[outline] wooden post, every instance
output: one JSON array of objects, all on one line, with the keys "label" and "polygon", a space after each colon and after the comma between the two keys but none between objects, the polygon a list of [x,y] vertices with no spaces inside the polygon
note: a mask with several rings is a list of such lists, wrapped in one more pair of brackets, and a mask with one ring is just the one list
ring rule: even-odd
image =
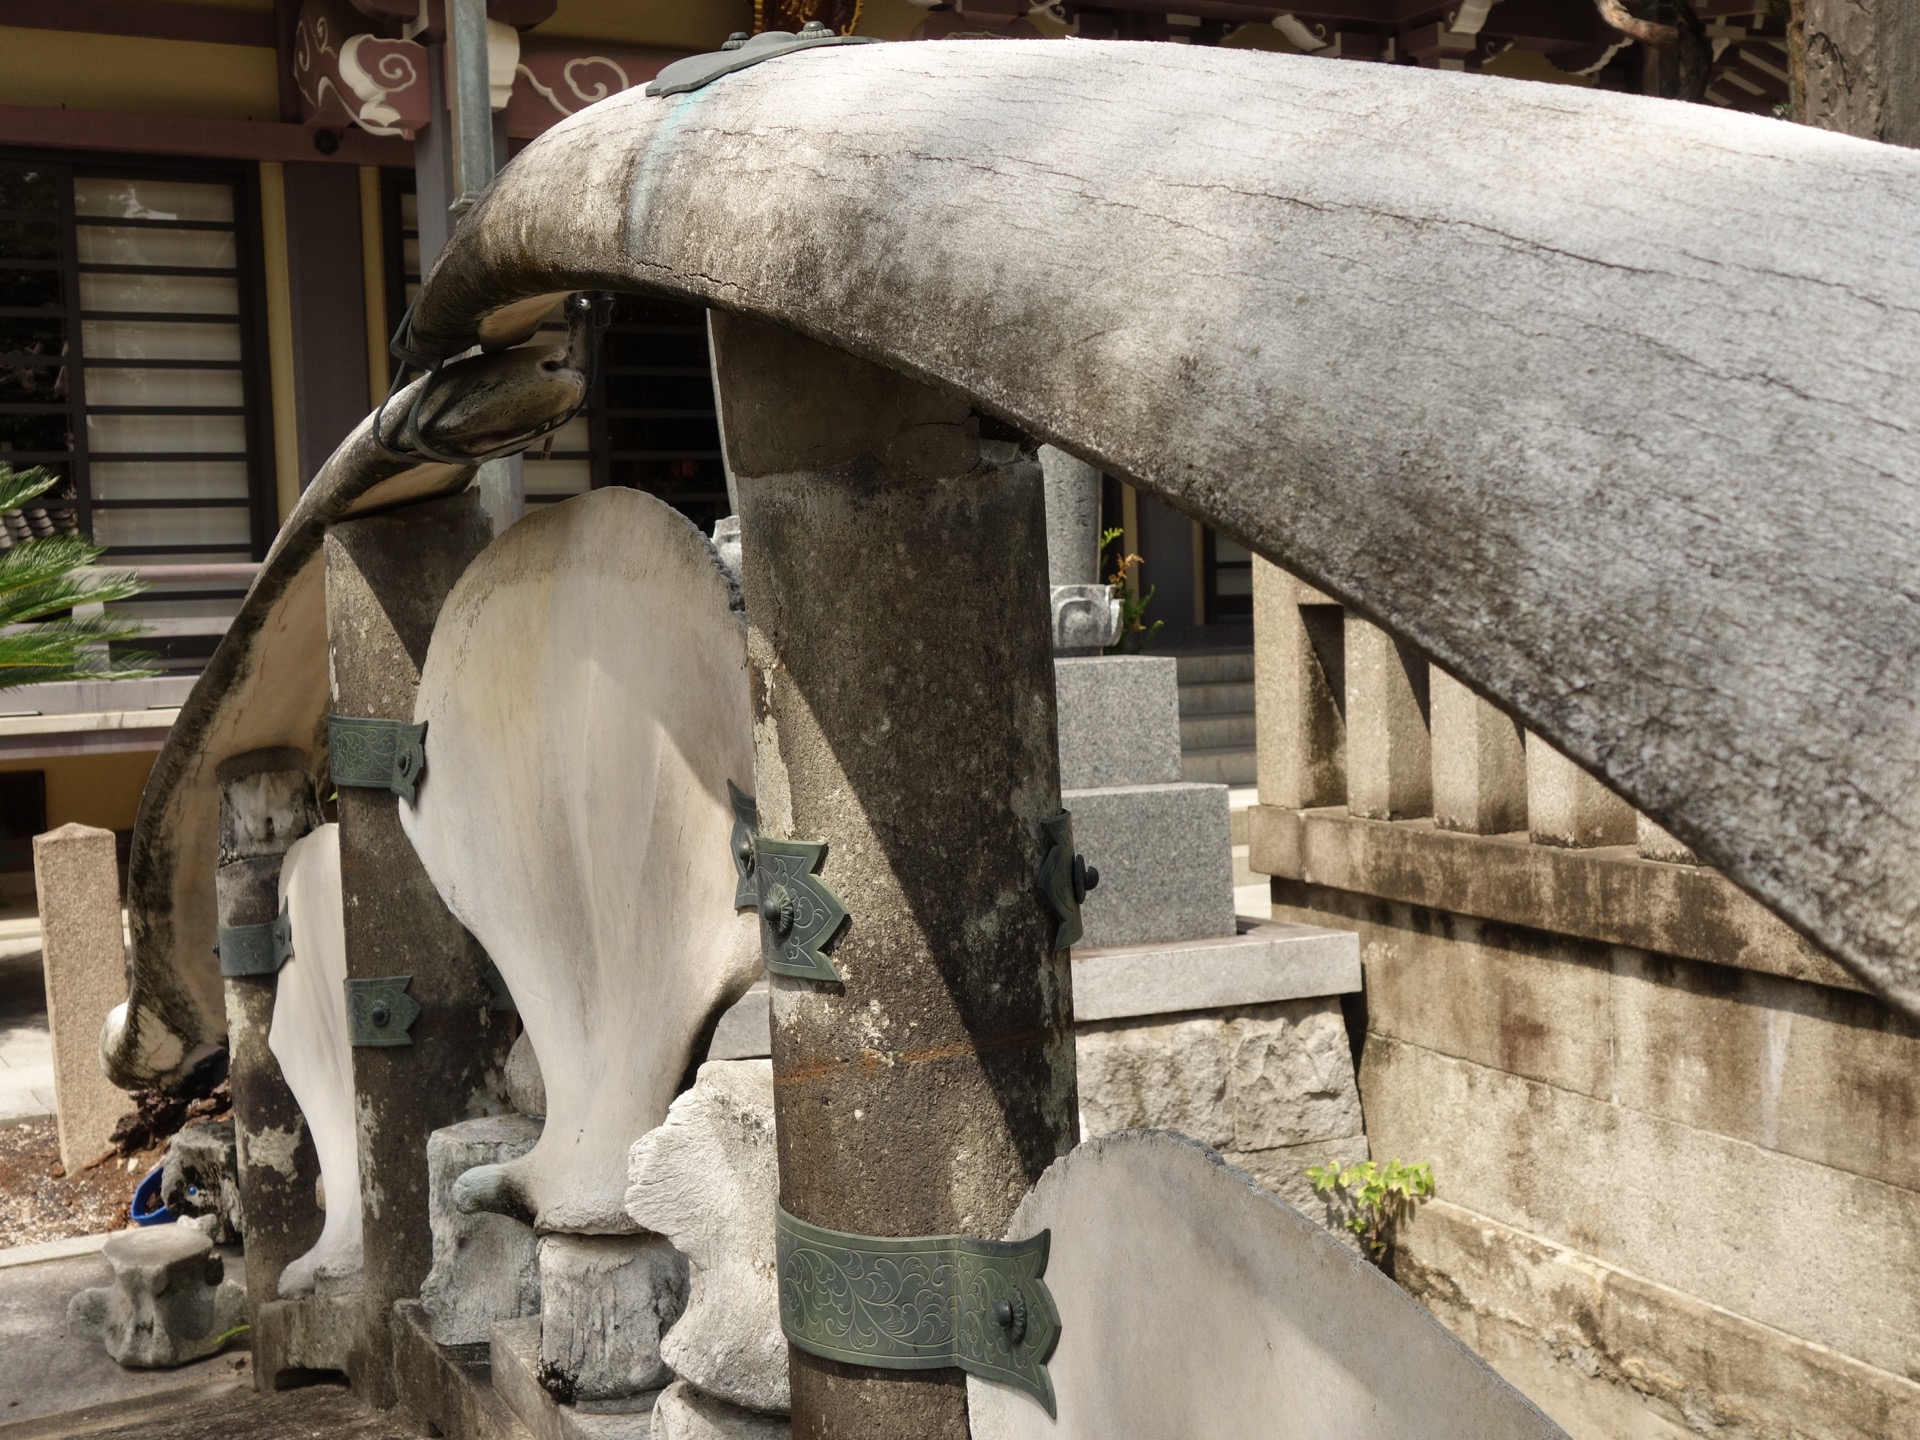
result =
[{"label": "wooden post", "polygon": [[[254,1328],[255,1386],[270,1391],[289,1358],[262,1346],[261,1309],[276,1300],[282,1270],[317,1240],[322,1219],[315,1196],[320,1167],[309,1130],[268,1043],[278,980],[277,972],[224,977],[229,1057],[245,1241],[248,1313]],[[219,925],[224,928],[271,923],[279,913],[278,886],[283,859],[290,845],[321,822],[304,754],[296,749],[264,749],[229,758],[216,769],[221,792],[216,904]]]},{"label": "wooden post", "polygon": [[[890,1237],[951,1233],[1000,1239],[1022,1194],[1077,1137],[1068,954],[1052,948],[1055,918],[1036,890],[1035,873],[1049,846],[1040,822],[1060,809],[1047,596],[1046,526],[1040,468],[1005,445],[986,458],[968,407],[903,377],[772,327],[716,314],[713,328],[724,442],[739,488],[762,834],[827,844],[821,875],[851,915],[829,955],[843,983],[774,978],[772,1013],[781,1204],[798,1219],[835,1230]],[[901,1372],[834,1363],[792,1350],[793,1433],[797,1440],[880,1435],[959,1440],[967,1434],[966,1393],[959,1370]]]},{"label": "wooden post", "polygon": [[[339,789],[342,879],[348,978],[412,977],[406,992],[422,1008],[406,1045],[355,1048],[366,1279],[360,1340],[349,1354],[348,1372],[358,1392],[378,1406],[394,1402],[389,1323],[394,1302],[417,1294],[431,1262],[426,1144],[433,1129],[504,1108],[495,1093],[513,1035],[509,1016],[490,1011],[484,952],[445,907],[401,828],[396,793],[342,785]],[[332,527],[326,539],[326,584],[335,715],[410,720],[432,629],[448,592],[493,533],[477,491]]]}]

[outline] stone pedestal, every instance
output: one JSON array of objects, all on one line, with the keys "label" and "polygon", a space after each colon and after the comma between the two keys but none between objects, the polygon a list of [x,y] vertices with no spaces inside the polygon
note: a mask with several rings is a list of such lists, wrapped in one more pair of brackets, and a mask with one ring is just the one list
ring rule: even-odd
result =
[{"label": "stone pedestal", "polygon": [[546,1235],[539,1240],[541,1310],[540,1381],[550,1395],[563,1404],[615,1401],[657,1388],[672,1378],[660,1350],[662,1337],[684,1308],[687,1285],[686,1261],[661,1237],[650,1235]]},{"label": "stone pedestal", "polygon": [[99,1057],[99,1039],[108,1011],[125,998],[125,945],[114,835],[111,831],[71,823],[33,839],[34,863],[42,932],[44,979],[53,1056],[58,1131],[62,1163],[71,1174],[103,1152],[117,1120],[133,1108],[129,1097],[103,1075]]},{"label": "stone pedestal", "polygon": [[1225,785],[1178,783],[1161,785],[1125,785],[1063,791],[1063,802],[1072,814],[1076,845],[1099,872],[1099,884],[1083,901],[1084,945],[1102,946],[1170,942],[1235,933],[1230,805]]},{"label": "stone pedestal", "polygon": [[116,1363],[133,1368],[171,1368],[220,1351],[246,1319],[245,1289],[224,1277],[224,1264],[208,1236],[196,1227],[178,1224],[133,1230],[109,1239],[101,1252],[115,1274],[111,1285],[80,1291],[68,1305],[68,1326],[73,1335],[101,1340]]},{"label": "stone pedestal", "polygon": [[530,1225],[500,1214],[461,1211],[454,1199],[455,1181],[472,1167],[505,1163],[530,1151],[542,1132],[539,1122],[521,1115],[501,1115],[464,1122],[434,1131],[426,1144],[433,1262],[420,1295],[434,1341],[444,1345],[486,1343],[496,1322],[536,1314],[541,1305],[537,1239]]}]

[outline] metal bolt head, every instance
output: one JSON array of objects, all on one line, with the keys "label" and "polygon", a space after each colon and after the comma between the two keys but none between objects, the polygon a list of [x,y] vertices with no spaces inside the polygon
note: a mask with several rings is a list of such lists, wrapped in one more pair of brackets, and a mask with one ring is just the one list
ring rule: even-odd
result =
[{"label": "metal bolt head", "polygon": [[736,31],[731,33],[721,47],[721,51],[732,51],[741,48],[747,41],[749,37],[746,31]]},{"label": "metal bolt head", "polygon": [[776,940],[783,940],[792,930],[795,917],[794,902],[786,886],[776,883],[760,896],[759,907],[760,915],[772,931]]},{"label": "metal bolt head", "polygon": [[390,1022],[392,1018],[391,1008],[386,1001],[377,1001],[370,1007],[369,1018],[373,1025],[379,1028],[385,1028]]},{"label": "metal bolt head", "polygon": [[1073,892],[1076,903],[1084,902],[1087,893],[1096,888],[1099,882],[1099,873],[1097,869],[1086,864],[1084,857],[1076,854],[1073,859],[1071,869],[1071,880]]},{"label": "metal bolt head", "polygon": [[995,1302],[993,1309],[995,1321],[1006,1334],[1011,1344],[1018,1345],[1024,1338],[1027,1327],[1027,1312],[1024,1298],[1016,1292],[1012,1296]]},{"label": "metal bolt head", "polygon": [[809,39],[834,33],[824,24],[817,19],[806,21],[799,33],[800,37]]}]

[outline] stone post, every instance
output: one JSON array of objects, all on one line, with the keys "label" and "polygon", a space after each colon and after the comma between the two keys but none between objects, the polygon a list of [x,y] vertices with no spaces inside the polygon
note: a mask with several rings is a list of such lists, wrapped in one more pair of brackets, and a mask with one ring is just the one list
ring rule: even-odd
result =
[{"label": "stone post", "polygon": [[1512,718],[1439,669],[1430,666],[1430,700],[1433,813],[1437,827],[1475,834],[1501,834],[1527,829],[1527,770],[1523,731]]},{"label": "stone post", "polygon": [[104,1076],[97,1041],[108,1010],[125,998],[125,949],[115,837],[111,830],[68,824],[33,839],[35,877],[42,933],[43,971],[52,1048],[58,1132],[62,1164],[70,1175],[102,1153],[119,1118],[134,1108],[129,1097]]},{"label": "stone post", "polygon": [[[279,1279],[287,1263],[310,1248],[318,1237],[322,1219],[316,1197],[318,1159],[305,1120],[267,1043],[279,980],[276,972],[225,976],[229,1058],[246,1256],[247,1307],[254,1329],[256,1387],[269,1391],[288,1360],[263,1348],[262,1307],[277,1300]],[[320,823],[319,808],[303,753],[294,749],[265,749],[228,758],[215,771],[221,798],[216,898],[218,923],[223,928],[269,924],[277,918],[280,870],[287,848]]]},{"label": "stone post", "polygon": [[1920,145],[1920,8],[1910,0],[1795,0],[1794,30],[1789,37],[1796,117],[1809,124],[1873,140],[1907,146]]},{"label": "stone post", "polygon": [[1343,608],[1257,555],[1253,563],[1255,618],[1255,678],[1258,780],[1261,803],[1293,809],[1341,805],[1346,799],[1345,646]]},{"label": "stone post", "polygon": [[1638,818],[1634,809],[1587,772],[1530,731],[1525,736],[1528,826],[1533,842],[1579,849],[1636,843]]},{"label": "stone post", "polygon": [[1381,628],[1349,612],[1344,620],[1347,805],[1353,815],[1372,819],[1395,820],[1432,814],[1432,780],[1427,661],[1405,648]]},{"label": "stone post", "polygon": [[[394,1403],[389,1319],[395,1302],[416,1295],[431,1266],[427,1137],[440,1127],[505,1108],[497,1087],[513,1036],[510,1015],[490,1010],[485,954],[443,904],[401,827],[396,793],[341,785],[339,807],[347,969],[350,980],[411,976],[405,993],[421,1008],[405,1044],[354,1049],[365,1253],[362,1331],[347,1364],[356,1389],[376,1406]],[[334,714],[411,721],[421,670],[437,616],[450,589],[493,532],[478,492],[332,526],[326,539],[326,584]]]},{"label": "stone post", "polygon": [[[1035,889],[1035,873],[1049,847],[1041,823],[1060,808],[1047,595],[1046,528],[1039,468],[1006,445],[982,445],[967,406],[909,379],[778,329],[717,313],[712,324],[724,445],[739,487],[756,732],[759,822],[765,836],[826,842],[821,875],[851,915],[828,952],[840,984],[774,978],[772,1037],[781,1204],[798,1219],[841,1231],[891,1237],[952,1233],[999,1239],[1022,1195],[1076,1136],[1068,953],[1051,948],[1056,920]],[[791,1367],[795,1440],[879,1436],[959,1440],[968,1433],[961,1371],[887,1371],[825,1361],[794,1349]]]}]

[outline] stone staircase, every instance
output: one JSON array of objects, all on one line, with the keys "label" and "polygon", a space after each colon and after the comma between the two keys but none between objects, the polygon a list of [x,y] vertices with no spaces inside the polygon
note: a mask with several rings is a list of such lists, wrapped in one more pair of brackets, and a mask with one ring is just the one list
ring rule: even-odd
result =
[{"label": "stone staircase", "polygon": [[1251,648],[1178,653],[1177,657],[1183,780],[1243,786],[1255,784],[1255,735],[1253,654]]}]

